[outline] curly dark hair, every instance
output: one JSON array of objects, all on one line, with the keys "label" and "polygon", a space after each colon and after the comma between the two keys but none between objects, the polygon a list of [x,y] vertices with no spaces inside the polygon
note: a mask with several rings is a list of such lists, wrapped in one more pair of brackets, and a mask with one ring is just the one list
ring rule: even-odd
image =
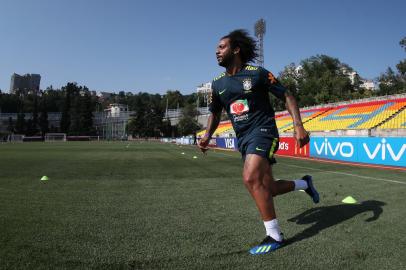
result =
[{"label": "curly dark hair", "polygon": [[250,36],[249,37],[248,31],[247,31],[243,29],[238,29],[231,32],[227,35],[221,38],[222,39],[229,38],[230,42],[231,49],[240,48],[240,53],[241,59],[244,64],[251,62],[254,62],[258,56],[257,49],[257,43],[255,39]]}]

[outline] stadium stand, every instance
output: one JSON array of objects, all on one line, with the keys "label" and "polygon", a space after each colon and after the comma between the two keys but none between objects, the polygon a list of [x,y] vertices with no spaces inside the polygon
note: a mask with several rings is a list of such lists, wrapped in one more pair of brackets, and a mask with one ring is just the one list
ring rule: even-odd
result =
[{"label": "stadium stand", "polygon": [[[279,131],[283,133],[283,132],[287,132],[293,130],[293,124],[291,116],[287,113],[277,113],[275,117]],[[303,110],[300,111],[303,123],[305,124],[318,117],[319,117],[332,109],[330,108],[323,108],[319,109],[315,109]]]},{"label": "stadium stand", "polygon": [[[402,96],[403,97],[372,100],[351,101],[351,102],[336,104],[328,104],[322,107],[303,109],[300,110],[305,129],[312,132],[319,132],[343,130],[365,130],[378,129],[382,130],[387,129],[406,129],[406,97]],[[293,132],[293,126],[292,119],[287,111],[276,113],[275,119],[280,133]],[[221,122],[213,137],[229,137],[229,134],[233,132],[230,121]],[[198,132],[198,138],[204,135],[205,130]]]},{"label": "stadium stand", "polygon": [[[332,108],[324,114],[308,122],[305,122],[305,128],[310,131],[315,131],[359,129],[371,129],[376,128],[383,124],[390,118],[396,116],[399,112],[403,110],[406,105],[406,99],[398,99],[396,100],[385,100],[360,103],[356,103],[338,106],[334,108]],[[402,128],[400,125],[393,128]]]},{"label": "stadium stand", "polygon": [[[230,133],[233,134],[234,134],[233,128],[230,121],[223,121],[225,122],[221,122],[213,135],[213,137],[229,137]],[[197,133],[197,137],[201,137],[204,136],[205,132],[205,128],[204,130],[202,130]]]},{"label": "stadium stand", "polygon": [[404,106],[402,110],[402,111],[392,117],[390,117],[390,119],[381,125],[376,128],[380,129],[393,129],[406,128],[406,109]]}]

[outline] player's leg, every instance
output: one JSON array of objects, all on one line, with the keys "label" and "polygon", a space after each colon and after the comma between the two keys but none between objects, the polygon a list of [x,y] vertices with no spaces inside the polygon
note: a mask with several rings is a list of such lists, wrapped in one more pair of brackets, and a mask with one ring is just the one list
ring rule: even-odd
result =
[{"label": "player's leg", "polygon": [[[272,172],[272,167],[267,160],[260,156],[255,154],[248,154],[245,161],[243,174],[244,184],[254,199],[263,219],[267,221],[276,217],[272,198],[278,195],[284,194],[295,190],[297,183],[306,184],[305,180],[294,180],[296,181],[281,180],[275,181]],[[307,187],[301,188],[306,189]]]},{"label": "player's leg", "polygon": [[293,181],[287,180],[275,180],[272,176],[272,166],[270,166],[271,173],[269,175],[265,173],[265,177],[263,179],[263,185],[269,188],[273,197],[287,193],[292,191],[301,190],[305,191],[312,199],[314,203],[319,203],[319,195],[316,189],[314,188],[312,180],[312,176],[308,175],[303,176],[302,179],[294,180]]},{"label": "player's leg", "polygon": [[266,181],[262,180],[265,178],[272,179],[270,167],[268,160],[261,156],[254,154],[247,154],[245,158],[243,177],[244,183],[254,200],[264,222],[267,237],[257,246],[253,247],[249,252],[254,255],[267,253],[276,249],[277,249],[283,245],[283,239],[276,216],[273,200],[272,193],[269,186],[265,185]]},{"label": "player's leg", "polygon": [[270,190],[273,197],[287,193],[295,190],[295,183],[294,181],[284,180],[280,180],[276,181],[273,176],[272,170],[272,166],[270,164],[269,169],[270,173],[265,175],[263,179],[263,184]]},{"label": "player's leg", "polygon": [[261,243],[250,250],[250,253],[254,255],[265,254],[281,247],[284,243],[283,235],[281,232],[276,216],[273,198],[273,194],[277,195],[289,192],[295,190],[295,181],[284,181],[286,180],[274,181],[272,173],[272,167],[267,159],[256,154],[247,154],[245,160],[243,174],[244,183],[254,200],[263,220],[266,231],[266,237]]},{"label": "player's leg", "polygon": [[268,160],[271,165],[269,166],[270,174],[265,174],[265,177],[263,179],[264,183],[263,184],[268,187],[271,191],[273,197],[287,193],[292,191],[301,190],[305,191],[312,199],[314,203],[319,203],[319,195],[313,184],[312,176],[306,175],[299,179],[291,181],[287,180],[278,180],[276,181],[273,177],[272,168],[272,164],[276,163],[275,159],[271,153]]},{"label": "player's leg", "polygon": [[263,242],[250,250],[250,254],[262,254],[279,248],[283,243],[283,239],[276,216],[273,198],[274,196],[300,189],[308,190],[308,182],[302,179],[293,181],[281,180],[275,181],[273,176],[271,164],[276,163],[273,155],[277,148],[278,139],[270,137],[256,137],[254,136],[246,141],[241,152],[245,161],[244,166],[243,175],[244,183],[254,200],[263,220],[267,235]]},{"label": "player's leg", "polygon": [[274,181],[270,164],[276,162],[273,157],[273,154],[278,147],[278,139],[271,136],[261,136],[256,135],[245,138],[243,146],[240,150],[243,156],[244,160],[243,180],[246,187],[255,201],[258,209],[264,221],[269,221],[275,219],[276,217],[273,201],[273,195],[285,193],[294,190],[294,183],[289,181],[281,181],[279,184]]},{"label": "player's leg", "polygon": [[255,154],[247,154],[245,158],[243,173],[243,178],[244,184],[247,189],[253,198],[255,202],[263,220],[271,220],[277,217],[276,215],[273,202],[272,193],[270,187],[269,181],[264,181],[264,178],[270,179],[270,175],[269,164],[265,158]]},{"label": "player's leg", "polygon": [[[265,174],[263,180],[263,184],[268,187],[271,191],[273,197],[297,190],[304,190],[312,199],[314,203],[319,203],[319,195],[317,191],[313,185],[312,176],[306,175],[299,179],[291,181],[287,180],[278,180],[276,181],[273,177],[272,169],[272,165],[276,163],[276,161],[273,154],[277,151],[277,147],[272,147],[274,141],[279,139],[271,138],[272,144],[269,150],[267,157],[270,165],[269,168],[270,172],[269,174]],[[261,144],[265,147],[270,144],[263,139],[264,138],[255,139],[255,144]],[[252,146],[251,151],[252,153]]]},{"label": "player's leg", "polygon": [[266,136],[254,136],[249,139],[247,145],[246,154],[255,154],[259,156],[263,157],[263,161],[262,168],[265,172],[261,174],[262,184],[264,186],[270,191],[273,197],[282,194],[295,190],[295,184],[293,181],[289,181],[283,180],[275,181],[272,174],[272,168],[270,165],[275,164],[276,162],[273,156],[276,151],[277,151],[279,142],[278,138],[273,137],[270,133]]}]

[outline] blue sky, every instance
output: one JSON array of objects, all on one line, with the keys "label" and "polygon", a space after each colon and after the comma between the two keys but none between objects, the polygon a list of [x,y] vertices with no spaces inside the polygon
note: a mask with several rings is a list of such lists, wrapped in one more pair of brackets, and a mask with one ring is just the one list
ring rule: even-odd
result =
[{"label": "blue sky", "polygon": [[405,0],[370,1],[286,0],[282,1],[262,0],[222,0],[216,1],[169,0],[0,0],[0,90],[8,92],[12,73],[38,73],[42,75],[41,85],[42,90],[50,85],[59,88],[69,82],[74,81],[93,90],[116,92],[120,91],[164,93],[169,89],[178,89],[185,95],[194,92],[197,85],[209,81],[223,70],[216,65],[215,48],[220,37],[237,28],[247,29],[253,35],[253,25],[260,18],[264,18],[267,24],[267,30],[264,41],[265,67],[277,74],[289,63],[298,63],[302,60],[318,54],[327,54],[351,66],[363,77],[372,79],[377,77],[389,67],[394,67],[406,54],[399,45],[399,41],[406,35],[406,22],[404,15],[406,4]]}]

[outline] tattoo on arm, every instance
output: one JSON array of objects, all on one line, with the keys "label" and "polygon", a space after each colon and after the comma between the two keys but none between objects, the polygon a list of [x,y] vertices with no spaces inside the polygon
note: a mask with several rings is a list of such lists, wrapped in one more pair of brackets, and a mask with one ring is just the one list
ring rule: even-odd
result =
[{"label": "tattoo on arm", "polygon": [[289,92],[288,91],[285,93],[286,107],[293,119],[294,126],[303,126],[303,125],[300,113],[296,100],[293,95]]},{"label": "tattoo on arm", "polygon": [[221,110],[220,112],[212,113],[210,115],[208,119],[206,132],[205,136],[211,137],[217,128],[220,122],[221,116]]}]

